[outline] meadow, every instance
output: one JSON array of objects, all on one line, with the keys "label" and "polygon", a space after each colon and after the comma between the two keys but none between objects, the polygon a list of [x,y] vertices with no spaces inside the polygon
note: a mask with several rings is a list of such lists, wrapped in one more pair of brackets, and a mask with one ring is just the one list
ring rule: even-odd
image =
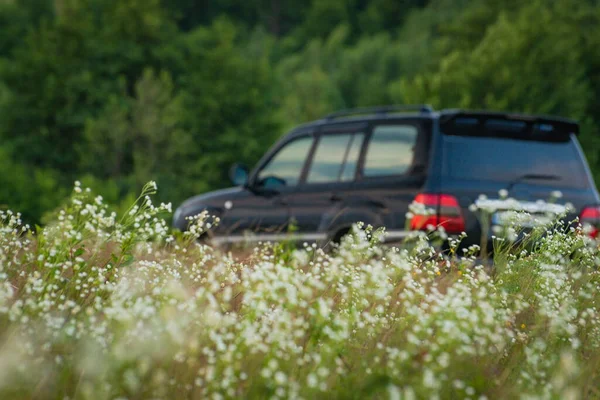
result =
[{"label": "meadow", "polygon": [[[118,216],[100,197],[77,183],[71,197],[43,228],[23,225],[18,214],[6,211],[0,213],[0,399],[290,398],[387,398],[391,399],[444,398],[536,398],[559,399],[600,398],[599,247],[580,225],[571,226],[558,220],[536,228],[522,241],[512,241],[516,227],[507,227],[508,234],[499,233],[495,244],[494,267],[482,267],[478,246],[460,249],[460,238],[448,238],[417,232],[401,247],[381,246],[382,231],[359,225],[335,249],[326,251],[309,244],[297,248],[289,243],[261,244],[240,253],[203,244],[196,239],[219,220],[203,214],[192,219],[190,232],[172,233],[167,222],[170,204],[152,204],[156,185],[150,182],[130,209]],[[440,240],[448,241],[447,251],[440,251]]]}]

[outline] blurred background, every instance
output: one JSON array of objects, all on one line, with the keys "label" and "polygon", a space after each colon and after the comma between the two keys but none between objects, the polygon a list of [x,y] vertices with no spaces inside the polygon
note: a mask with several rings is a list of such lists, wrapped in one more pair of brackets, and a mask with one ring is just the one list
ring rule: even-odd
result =
[{"label": "blurred background", "polygon": [[429,103],[438,108],[483,108],[558,115],[578,119],[582,125],[582,143],[596,179],[600,183],[600,50],[600,8],[597,1],[585,0],[265,0],[0,0],[0,207],[21,211],[28,222],[38,223],[65,200],[77,178],[103,195],[107,201],[122,205],[134,198],[146,181],[155,180],[159,187],[158,199],[176,204],[192,195],[229,185],[228,166],[237,161],[253,165],[273,142],[293,126],[341,108],[398,103]]}]

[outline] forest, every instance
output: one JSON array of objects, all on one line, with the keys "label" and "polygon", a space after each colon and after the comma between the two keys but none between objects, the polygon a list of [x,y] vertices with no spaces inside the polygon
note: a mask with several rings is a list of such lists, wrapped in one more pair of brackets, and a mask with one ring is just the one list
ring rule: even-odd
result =
[{"label": "forest", "polygon": [[600,138],[596,128],[600,120],[600,6],[594,0],[324,0],[215,1],[201,0],[0,0],[0,189],[0,208],[21,211],[26,222],[43,224],[65,202],[76,179],[103,195],[108,204],[129,204],[145,183],[152,179],[159,184],[159,200],[177,203],[192,195],[229,185],[227,170],[234,161],[253,165],[274,141],[292,127],[341,108],[387,104],[429,103],[436,108],[475,108],[558,115],[577,119],[581,124],[581,142],[596,180],[600,182]]}]

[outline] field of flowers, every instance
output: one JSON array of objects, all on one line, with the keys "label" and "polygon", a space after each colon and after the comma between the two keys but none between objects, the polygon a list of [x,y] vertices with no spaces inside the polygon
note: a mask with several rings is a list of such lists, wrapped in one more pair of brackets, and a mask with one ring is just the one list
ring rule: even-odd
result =
[{"label": "field of flowers", "polygon": [[262,244],[240,255],[201,244],[195,239],[214,222],[206,215],[197,216],[188,234],[171,233],[163,217],[170,212],[170,205],[152,205],[153,183],[147,186],[134,206],[124,216],[113,214],[101,198],[76,184],[72,199],[55,216],[54,221],[42,228],[22,226],[17,213],[0,213],[0,399],[323,398],[379,398],[402,399],[439,398],[600,398],[599,247],[578,228],[555,222],[546,235],[538,227],[521,243],[499,239],[493,268],[479,265],[477,246],[458,250],[459,239],[450,239],[449,250],[440,252],[434,239],[419,233],[401,248],[380,246],[381,232],[359,227],[334,250],[326,252],[312,245],[297,249],[287,244]]}]

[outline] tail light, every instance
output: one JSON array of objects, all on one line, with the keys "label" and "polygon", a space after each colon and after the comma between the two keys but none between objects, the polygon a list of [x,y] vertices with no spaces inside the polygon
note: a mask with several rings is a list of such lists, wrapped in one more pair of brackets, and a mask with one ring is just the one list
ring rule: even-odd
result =
[{"label": "tail light", "polygon": [[438,227],[442,226],[449,234],[456,234],[464,232],[465,224],[458,201],[455,196],[444,194],[418,194],[414,200],[415,203],[422,204],[428,208],[432,209],[434,212],[430,214],[420,215],[413,215],[410,224],[411,230],[425,230],[429,226]]},{"label": "tail light", "polygon": [[588,234],[595,239],[598,235],[600,226],[600,206],[594,206],[592,207],[585,207],[582,211],[579,217],[580,223],[583,225],[589,225],[593,228]]}]

